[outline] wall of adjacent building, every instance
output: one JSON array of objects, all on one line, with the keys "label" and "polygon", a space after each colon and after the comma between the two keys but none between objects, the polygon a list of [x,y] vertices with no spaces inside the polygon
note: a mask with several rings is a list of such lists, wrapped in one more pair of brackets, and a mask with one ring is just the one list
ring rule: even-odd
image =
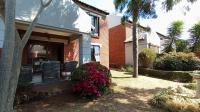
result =
[{"label": "wall of adjacent building", "polygon": [[126,27],[123,25],[120,25],[113,27],[109,29],[109,48],[110,56],[109,54],[110,64],[112,66],[117,66],[117,67],[125,64],[125,44],[124,42],[126,38]]},{"label": "wall of adjacent building", "polygon": [[[125,43],[125,63],[129,65],[133,65],[133,49],[132,44],[134,43],[130,42],[126,42],[128,43]],[[138,45],[138,53],[140,53],[144,48],[148,48],[148,45],[146,40],[145,39],[143,40],[139,40]]]}]

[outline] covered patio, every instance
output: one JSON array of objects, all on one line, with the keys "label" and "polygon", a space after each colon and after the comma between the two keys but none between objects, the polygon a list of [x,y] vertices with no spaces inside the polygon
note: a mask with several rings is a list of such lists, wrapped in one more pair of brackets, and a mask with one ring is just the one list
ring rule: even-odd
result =
[{"label": "covered patio", "polygon": [[[73,71],[75,70],[78,65],[89,62],[91,58],[90,59],[91,53],[90,43],[91,38],[89,34],[86,34],[78,32],[67,30],[55,29],[48,27],[43,26],[39,26],[34,29],[34,30],[29,41],[24,49],[23,54],[22,64],[21,75],[24,75],[26,79],[23,80],[28,80],[32,82],[30,83],[37,84],[42,84],[53,83],[61,81],[70,80],[70,76]],[[17,25],[19,32],[20,30],[20,36],[24,34],[26,28],[26,24],[24,23],[18,23]]]},{"label": "covered patio", "polygon": [[[46,84],[53,83],[65,80],[70,80],[67,78],[76,67],[81,64],[89,62],[91,59],[91,34],[90,36],[91,30],[91,20],[90,16],[75,3],[70,0],[60,0],[58,1],[52,1],[49,7],[45,9],[45,11],[41,14],[39,18],[31,36],[27,44],[24,49],[23,54],[22,64],[21,75],[24,75],[23,80],[28,80],[35,84]],[[16,27],[19,31],[21,36],[23,35],[38,10],[40,5],[40,0],[29,1],[25,0],[16,0]]]}]

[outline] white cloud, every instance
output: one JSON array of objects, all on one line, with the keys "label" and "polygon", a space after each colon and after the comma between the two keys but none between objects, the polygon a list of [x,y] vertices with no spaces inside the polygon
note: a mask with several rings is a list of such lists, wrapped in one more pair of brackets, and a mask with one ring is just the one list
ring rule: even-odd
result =
[{"label": "white cloud", "polygon": [[191,10],[184,15],[185,10],[184,10],[183,6],[186,6],[184,5],[189,3],[184,2],[176,6],[173,10],[169,12],[165,12],[161,7],[161,3],[157,4],[156,10],[157,12],[158,18],[155,19],[145,20],[140,21],[142,25],[147,25],[151,27],[153,29],[157,31],[166,35],[167,33],[167,29],[173,21],[180,20],[182,20],[184,23],[184,32],[182,36],[183,39],[187,39],[189,38],[189,34],[188,31],[193,25],[199,21],[200,21],[200,14],[199,16],[198,11],[200,11],[200,1],[198,1],[191,5],[190,6]]}]

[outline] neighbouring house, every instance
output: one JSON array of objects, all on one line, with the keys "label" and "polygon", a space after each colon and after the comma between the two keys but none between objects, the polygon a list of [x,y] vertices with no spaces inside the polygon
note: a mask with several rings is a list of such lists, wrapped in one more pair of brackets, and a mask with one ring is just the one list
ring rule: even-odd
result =
[{"label": "neighbouring house", "polygon": [[[127,64],[130,65],[134,64],[133,63],[133,59],[132,54],[133,54],[132,45],[132,23],[129,21],[128,21],[123,24],[121,22],[121,16],[111,15],[109,15],[109,48],[110,56],[109,54],[110,64],[112,66],[116,66],[116,67]],[[145,48],[150,48],[154,49],[156,53],[159,53],[160,51],[160,39],[156,33],[156,32],[152,30],[150,31],[145,31],[146,27],[144,27],[140,25],[139,24],[137,30],[138,34],[137,34],[139,38],[138,39],[138,51],[140,52]]]},{"label": "neighbouring house", "polygon": [[[38,23],[33,30],[31,37],[24,49],[23,53],[22,66],[29,65],[32,69],[32,78],[33,82],[38,83],[45,82],[46,79],[51,81],[58,80],[63,80],[60,76],[62,73],[63,65],[68,62],[72,62],[77,61],[79,65],[92,61],[97,62],[109,67],[109,42],[108,33],[107,16],[109,13],[82,2],[78,0],[53,0],[51,4],[44,11],[39,18]],[[32,20],[36,13],[40,5],[40,0],[16,0],[16,27],[20,34],[20,36],[24,34],[29,24]],[[0,46],[2,49],[3,42],[4,24],[0,20]],[[42,71],[41,66],[44,66],[46,63],[47,67],[46,66],[47,72]]]},{"label": "neighbouring house", "polygon": [[156,32],[157,34],[160,38],[160,52],[163,53],[163,51],[168,44],[169,44],[170,38],[169,37],[162,34],[158,32]]}]

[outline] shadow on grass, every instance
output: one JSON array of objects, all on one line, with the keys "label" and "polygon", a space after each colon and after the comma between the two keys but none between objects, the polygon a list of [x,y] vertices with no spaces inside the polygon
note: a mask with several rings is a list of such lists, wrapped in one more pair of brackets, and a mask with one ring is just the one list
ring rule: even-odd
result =
[{"label": "shadow on grass", "polygon": [[121,78],[119,79],[128,78],[134,78],[131,76],[129,77],[111,77],[114,78]]},{"label": "shadow on grass", "polygon": [[133,73],[131,72],[126,72],[123,74],[129,75],[133,75]]},{"label": "shadow on grass", "polygon": [[148,104],[148,99],[154,94],[161,90],[160,88],[152,89],[141,89],[125,87],[120,87],[116,85],[118,84],[114,83],[113,82],[112,87],[119,87],[121,91],[115,90],[115,89],[111,91],[111,94],[105,95],[95,100],[89,100],[82,98],[78,98],[72,94],[67,93],[49,98],[45,100],[38,102],[36,102],[29,104],[23,106],[20,112],[166,112],[152,107]]}]

